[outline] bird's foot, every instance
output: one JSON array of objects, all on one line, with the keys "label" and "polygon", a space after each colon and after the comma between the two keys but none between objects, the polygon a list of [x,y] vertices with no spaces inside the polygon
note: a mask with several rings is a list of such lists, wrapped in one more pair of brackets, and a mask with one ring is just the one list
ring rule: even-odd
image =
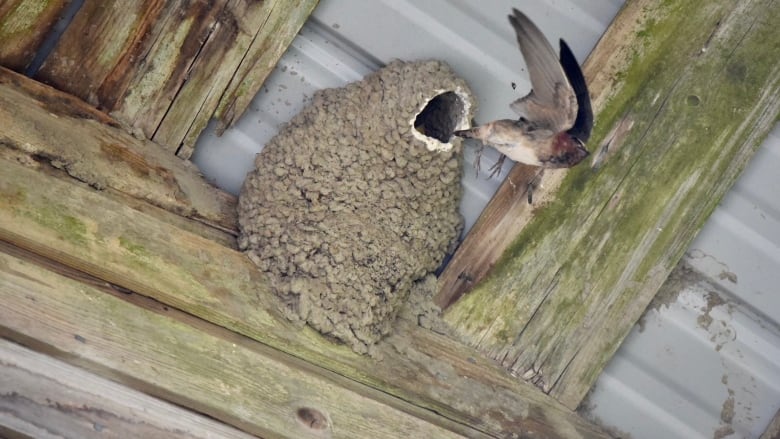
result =
[{"label": "bird's foot", "polygon": [[527,196],[528,204],[533,204],[533,193],[535,189],[541,185],[542,176],[544,175],[544,167],[527,183]]},{"label": "bird's foot", "polygon": [[488,177],[488,179],[490,179],[497,175],[500,175],[500,173],[502,169],[503,164],[506,158],[506,155],[502,154],[501,154],[497,162],[492,165],[489,169],[490,173]]},{"label": "bird's foot", "polygon": [[481,168],[481,157],[484,147],[483,143],[482,145],[481,143],[476,152],[475,160],[473,165],[476,171],[475,178],[478,178]]}]

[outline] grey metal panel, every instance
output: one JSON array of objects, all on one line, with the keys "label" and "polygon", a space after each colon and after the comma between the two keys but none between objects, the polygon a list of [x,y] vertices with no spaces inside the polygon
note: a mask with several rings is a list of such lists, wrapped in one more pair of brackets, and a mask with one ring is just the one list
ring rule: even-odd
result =
[{"label": "grey metal panel", "polygon": [[780,128],[776,128],[757,152],[747,170],[713,214],[689,250],[689,259],[691,264],[714,279],[717,284],[728,290],[765,319],[780,325],[780,226],[780,143]]},{"label": "grey metal panel", "polygon": [[585,413],[630,434],[634,438],[654,438],[687,439],[720,437],[751,438],[759,436],[780,406],[780,198],[777,194],[780,181],[780,124],[762,145],[744,173],[714,212],[687,252],[684,261],[693,269],[684,282],[675,283],[671,289],[679,295],[666,305],[652,308],[646,312],[641,325],[636,326],[600,377],[586,403]]},{"label": "grey metal panel", "polygon": [[[780,290],[780,198],[777,194],[780,178],[780,128],[763,145],[741,179],[713,215],[688,252],[686,261],[711,279],[686,285],[672,303],[646,312],[643,329],[636,327],[600,378],[588,401],[589,413],[611,426],[631,433],[634,438],[708,438],[735,429],[734,437],[756,437],[780,405]],[[528,14],[553,42],[563,36],[581,61],[585,58],[622,4],[621,0],[482,1],[462,0],[323,0],[235,128],[216,138],[212,127],[199,139],[194,158],[207,177],[236,194],[258,151],[291,118],[317,89],[340,86],[358,79],[395,58],[408,59],[436,58],[446,60],[467,81],[478,98],[477,123],[511,115],[508,103],[529,91],[524,65],[505,15],[515,6]],[[465,148],[464,197],[461,208],[470,228],[501,181],[477,178],[471,165],[476,150]],[[734,415],[730,423],[723,420],[723,407],[734,397]],[[498,158],[495,151],[486,148],[483,159],[486,165]],[[720,306],[712,292],[726,300]],[[511,164],[504,165],[504,176]]]}]

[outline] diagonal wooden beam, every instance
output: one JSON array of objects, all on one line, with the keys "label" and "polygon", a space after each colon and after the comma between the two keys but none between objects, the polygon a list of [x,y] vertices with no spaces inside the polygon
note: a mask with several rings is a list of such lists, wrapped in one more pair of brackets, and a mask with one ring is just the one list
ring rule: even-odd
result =
[{"label": "diagonal wooden beam", "polygon": [[[463,288],[452,278],[477,279],[459,274],[492,267],[491,274],[447,310],[446,318],[460,338],[573,409],[577,406],[705,221],[775,123],[780,107],[780,64],[777,59],[780,36],[775,27],[780,15],[776,0],[698,2],[694,1],[661,2],[638,0],[625,5],[586,63],[585,73],[591,82],[597,121],[590,145],[608,146],[606,160],[597,152],[600,163],[594,169],[585,165],[557,175],[553,185],[545,179],[547,201],[530,209],[507,196],[496,200],[505,204],[487,209],[496,220],[482,222],[484,228],[503,221],[513,227],[502,230],[477,229],[471,233],[492,234],[493,240],[472,240],[471,247],[459,249],[463,259],[441,282],[446,287]],[[441,291],[439,303],[449,303],[459,292]],[[503,245],[501,252],[482,246]],[[501,258],[480,258],[489,252]],[[511,191],[511,183],[504,184],[503,191]]]}]

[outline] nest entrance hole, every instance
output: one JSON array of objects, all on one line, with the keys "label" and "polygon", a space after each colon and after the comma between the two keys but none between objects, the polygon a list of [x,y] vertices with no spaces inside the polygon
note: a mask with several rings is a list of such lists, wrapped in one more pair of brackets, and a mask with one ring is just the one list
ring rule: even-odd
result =
[{"label": "nest entrance hole", "polygon": [[444,143],[448,143],[465,112],[464,103],[462,99],[453,91],[448,91],[438,95],[431,99],[416,117],[414,123],[414,128],[423,135],[434,138]]}]

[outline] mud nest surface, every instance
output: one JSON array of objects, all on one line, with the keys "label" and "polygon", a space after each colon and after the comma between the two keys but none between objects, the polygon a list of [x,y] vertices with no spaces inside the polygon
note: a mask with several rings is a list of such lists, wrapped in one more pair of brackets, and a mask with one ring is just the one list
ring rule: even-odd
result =
[{"label": "mud nest surface", "polygon": [[310,103],[266,145],[255,161],[256,169],[247,176],[239,198],[240,247],[267,275],[289,318],[302,320],[323,333],[343,341],[359,352],[365,352],[392,328],[392,323],[414,284],[436,270],[461,233],[463,221],[457,210],[462,191],[460,182],[462,153],[460,141],[452,139],[453,130],[467,128],[474,102],[467,85],[444,63],[432,61],[410,63],[397,61],[357,82],[340,89],[328,89],[317,92]]}]

